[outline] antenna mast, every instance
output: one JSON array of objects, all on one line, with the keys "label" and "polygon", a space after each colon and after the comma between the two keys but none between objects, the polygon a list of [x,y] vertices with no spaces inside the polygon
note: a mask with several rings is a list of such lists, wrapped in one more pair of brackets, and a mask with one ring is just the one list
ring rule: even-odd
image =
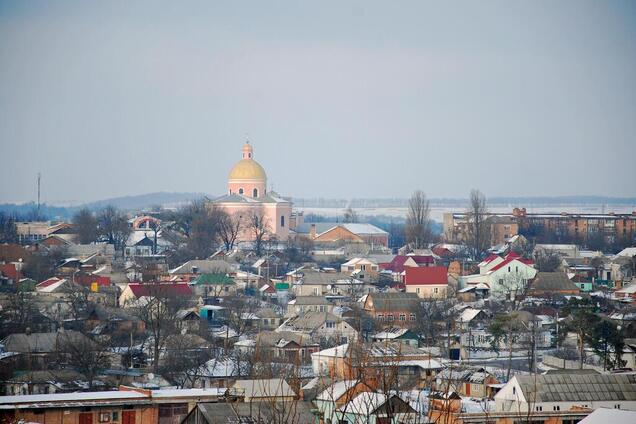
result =
[{"label": "antenna mast", "polygon": [[38,218],[40,215],[40,198],[41,178],[41,174],[42,173],[38,172],[37,177],[37,212]]}]

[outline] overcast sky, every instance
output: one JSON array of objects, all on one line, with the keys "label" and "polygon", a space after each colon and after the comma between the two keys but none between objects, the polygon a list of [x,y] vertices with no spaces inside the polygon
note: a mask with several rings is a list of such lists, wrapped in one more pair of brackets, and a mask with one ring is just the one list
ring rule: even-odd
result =
[{"label": "overcast sky", "polygon": [[37,172],[43,175],[43,199],[48,202],[86,201],[158,191],[225,193],[228,169],[239,159],[246,132],[254,145],[256,159],[264,166],[274,189],[284,195],[312,197],[406,197],[416,188],[433,197],[466,197],[471,188],[479,188],[489,196],[594,194],[616,196],[636,196],[636,1],[572,1],[360,2],[194,1],[0,1],[0,202],[35,200]]}]

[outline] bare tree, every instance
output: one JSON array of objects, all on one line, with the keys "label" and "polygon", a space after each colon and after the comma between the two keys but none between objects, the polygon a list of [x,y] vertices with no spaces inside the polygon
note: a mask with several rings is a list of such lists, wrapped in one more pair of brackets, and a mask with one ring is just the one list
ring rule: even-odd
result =
[{"label": "bare tree", "polygon": [[252,235],[254,243],[254,249],[257,255],[260,256],[262,252],[265,238],[269,230],[269,222],[267,218],[264,214],[263,210],[259,209],[258,210],[254,210],[248,218],[248,228]]},{"label": "bare tree", "polygon": [[561,258],[557,251],[550,250],[541,250],[536,256],[536,264],[538,271],[543,272],[554,272],[558,269],[561,264]]},{"label": "bare tree", "polygon": [[357,214],[354,209],[350,206],[348,206],[344,213],[343,220],[344,223],[355,223],[359,222],[359,219]]},{"label": "bare tree", "polygon": [[97,217],[98,229],[99,233],[109,244],[113,244],[116,250],[122,250],[131,231],[126,215],[112,206],[108,206],[98,213]]},{"label": "bare tree", "polygon": [[13,217],[8,215],[3,212],[0,212],[0,243],[18,243],[18,237],[16,223],[16,219]]},{"label": "bare tree", "polygon": [[147,295],[144,302],[138,302],[135,306],[134,311],[138,318],[144,322],[147,333],[151,340],[151,348],[153,360],[153,368],[154,372],[158,372],[159,366],[160,355],[168,337],[178,332],[176,325],[178,311],[188,305],[188,299],[177,296],[174,291],[170,290],[167,284],[158,284],[155,283],[147,285]]},{"label": "bare tree", "polygon": [[224,212],[219,215],[219,234],[226,251],[232,250],[242,228],[242,221],[239,215],[235,214],[231,214]]},{"label": "bare tree", "polygon": [[94,382],[100,371],[110,366],[110,345],[107,338],[97,339],[93,339],[80,332],[72,331],[63,331],[58,333],[58,348],[67,363],[85,376],[88,382],[89,390],[93,388]]},{"label": "bare tree", "polygon": [[474,259],[478,259],[482,257],[484,253],[490,245],[491,233],[490,221],[488,219],[488,211],[484,194],[477,190],[473,189],[470,194],[470,204],[466,214],[467,222],[466,241],[470,249]]},{"label": "bare tree", "polygon": [[80,244],[88,244],[94,242],[98,236],[98,224],[97,219],[88,208],[83,208],[74,214],[72,221],[76,232],[77,232]]},{"label": "bare tree", "polygon": [[429,201],[423,191],[417,190],[412,195],[409,201],[409,204],[405,228],[406,242],[416,249],[424,248],[431,241],[432,235],[430,215],[430,206]]}]

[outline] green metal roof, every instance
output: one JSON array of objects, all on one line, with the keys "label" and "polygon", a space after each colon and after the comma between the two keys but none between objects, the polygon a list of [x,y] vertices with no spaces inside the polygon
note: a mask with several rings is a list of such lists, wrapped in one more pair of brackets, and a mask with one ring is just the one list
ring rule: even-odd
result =
[{"label": "green metal roof", "polygon": [[289,288],[289,283],[284,283],[280,282],[282,283],[277,283],[275,284],[275,288],[277,291],[280,290],[288,290]]}]

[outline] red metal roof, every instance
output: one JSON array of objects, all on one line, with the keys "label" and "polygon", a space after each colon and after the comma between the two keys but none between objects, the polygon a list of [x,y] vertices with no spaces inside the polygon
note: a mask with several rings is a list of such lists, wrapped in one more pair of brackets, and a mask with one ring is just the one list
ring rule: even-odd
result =
[{"label": "red metal roof", "polygon": [[406,267],[405,284],[408,285],[439,285],[448,283],[448,277],[447,268],[442,266],[436,266],[432,267]]},{"label": "red metal roof", "polygon": [[42,288],[50,286],[60,281],[61,281],[61,279],[56,277],[51,277],[37,284],[37,287]]},{"label": "red metal roof", "polygon": [[128,286],[137,299],[144,296],[149,296],[160,293],[163,295],[168,295],[191,296],[192,291],[188,284],[184,283],[130,283]]},{"label": "red metal roof", "polygon": [[393,258],[393,260],[380,269],[390,270],[394,272],[403,272],[409,266],[404,266],[404,264],[410,257],[415,261],[418,266],[422,265],[426,265],[434,263],[434,257],[429,255],[398,255]]},{"label": "red metal roof", "polygon": [[19,280],[19,273],[14,263],[7,263],[9,264],[4,264],[0,265],[0,275],[3,275],[16,282]]},{"label": "red metal roof", "polygon": [[515,260],[516,260],[526,265],[532,266],[535,262],[530,259],[525,259],[523,258],[518,254],[514,252],[510,252],[504,259],[505,260],[495,266],[491,269],[489,270],[490,272],[495,271],[507,265]]}]

